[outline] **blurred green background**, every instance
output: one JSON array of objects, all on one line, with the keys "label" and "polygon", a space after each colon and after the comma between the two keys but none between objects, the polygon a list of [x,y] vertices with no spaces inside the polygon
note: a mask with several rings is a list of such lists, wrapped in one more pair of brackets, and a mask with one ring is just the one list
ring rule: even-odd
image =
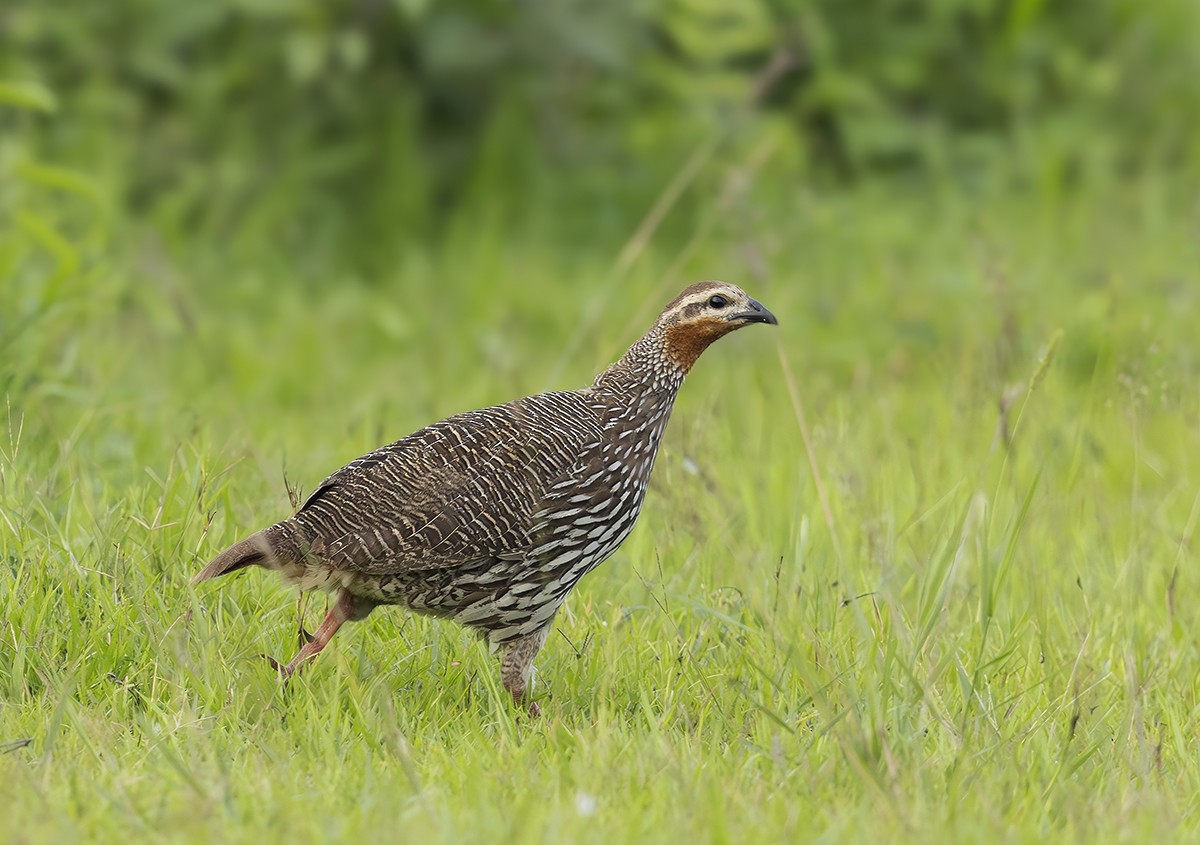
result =
[{"label": "blurred green background", "polygon": [[[264,354],[305,357],[288,339],[287,327],[361,308],[366,335],[345,331],[338,344],[394,343],[413,334],[451,314],[496,327],[491,346],[513,343],[500,319],[543,332],[564,357],[545,379],[574,364],[588,369],[616,353],[640,323],[609,325],[633,303],[642,318],[693,277],[726,276],[768,300],[773,286],[802,289],[802,330],[829,328],[823,347],[850,369],[895,351],[897,334],[974,333],[971,321],[938,318],[936,309],[973,311],[981,289],[1001,312],[1024,291],[1058,290],[1069,321],[1077,291],[1042,261],[1056,244],[1083,243],[1105,228],[1195,214],[1192,186],[1200,169],[1200,12],[1192,0],[1055,2],[1036,0],[829,0],[655,0],[590,3],[238,0],[9,3],[0,10],[0,224],[5,228],[1,350],[6,357],[39,358],[39,343],[62,346],[39,321],[109,320],[130,343],[205,332],[215,308],[223,320],[257,322]],[[942,237],[952,244],[943,268],[902,278],[905,255]],[[1024,255],[1003,230],[1009,220],[1045,236]],[[885,258],[862,251],[872,229],[900,244]],[[1050,327],[1034,325],[1030,339],[1011,324],[1008,339],[1030,354]],[[487,356],[492,367],[529,358],[519,347]],[[837,314],[876,321],[869,333],[832,322]],[[479,356],[456,359],[449,343],[447,372],[460,372]],[[1113,205],[1127,208],[1099,221],[1079,217]],[[9,370],[3,386],[12,399],[19,379]],[[965,279],[952,250],[974,265]],[[336,360],[352,370],[353,349]]]},{"label": "blurred green background", "polygon": [[[0,793],[0,830],[29,842],[169,831],[180,837],[391,837],[395,809],[424,841],[729,841],[1137,840],[1196,832],[1200,761],[1195,749],[1200,574],[1189,546],[1199,515],[1200,4],[1192,0],[612,0],[601,2],[207,0],[4,0],[0,7]],[[779,329],[740,332],[707,353],[681,394],[637,532],[573,595],[543,656],[546,723],[519,726],[488,684],[495,667],[466,633],[394,610],[355,626],[286,697],[255,656],[293,646],[290,595],[260,572],[190,593],[185,580],[224,545],[289,513],[284,479],[307,490],[343,462],[441,417],[544,389],[580,387],[624,350],[683,285],[710,276],[740,284],[780,316]]]},{"label": "blurred green background", "polygon": [[[564,251],[613,256],[682,169],[686,178],[655,242],[686,238],[721,193],[732,168],[750,163],[755,180],[772,183],[767,213],[780,211],[804,190],[899,179],[922,194],[947,183],[980,191],[1001,184],[1045,194],[1165,168],[1194,177],[1200,156],[1198,14],[1191,0],[1062,2],[1038,0],[650,0],[589,3],[237,0],[184,4],[163,0],[35,3],[10,0],[0,12],[5,211],[12,214],[14,181],[38,180],[28,169],[43,164],[79,169],[90,180],[89,199],[152,227],[170,253],[192,241],[220,245],[222,254],[253,263],[266,244],[291,257],[292,277],[304,281],[323,260],[377,283],[395,263],[475,230],[554,240]],[[62,220],[46,220],[74,243],[80,234]]]}]

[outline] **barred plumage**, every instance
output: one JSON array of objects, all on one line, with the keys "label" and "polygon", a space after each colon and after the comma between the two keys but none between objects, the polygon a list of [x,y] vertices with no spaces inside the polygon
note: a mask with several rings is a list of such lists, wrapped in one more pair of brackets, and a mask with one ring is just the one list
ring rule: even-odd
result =
[{"label": "barred plumage", "polygon": [[323,648],[343,622],[363,618],[377,605],[394,604],[469,626],[503,649],[501,672],[504,685],[518,701],[524,699],[534,662],[560,605],[579,579],[613,553],[634,527],[661,438],[682,380],[702,351],[718,337],[752,323],[777,323],[772,314],[734,285],[709,281],[689,286],[667,306],[650,330],[589,387],[578,391],[545,393],[445,419],[352,462],[324,480],[295,515],[232,546],[199,572],[193,583],[255,565],[273,569],[302,590],[323,589],[337,597],[321,628],[282,671],[288,676]]}]

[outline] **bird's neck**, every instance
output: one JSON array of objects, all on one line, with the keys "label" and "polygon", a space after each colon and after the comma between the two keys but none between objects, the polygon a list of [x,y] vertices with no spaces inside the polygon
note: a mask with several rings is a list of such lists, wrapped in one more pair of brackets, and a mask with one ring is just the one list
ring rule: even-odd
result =
[{"label": "bird's neck", "polygon": [[687,371],[668,355],[665,345],[665,333],[661,326],[656,326],[631,346],[625,354],[597,377],[594,384],[595,388],[611,395],[620,402],[632,405],[639,405],[647,403],[672,405]]}]

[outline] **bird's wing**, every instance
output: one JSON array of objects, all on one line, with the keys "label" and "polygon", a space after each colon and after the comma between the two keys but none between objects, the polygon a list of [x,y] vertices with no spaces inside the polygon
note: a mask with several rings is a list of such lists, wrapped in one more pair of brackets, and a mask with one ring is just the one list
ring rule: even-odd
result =
[{"label": "bird's wing", "polygon": [[521,559],[533,543],[534,519],[550,485],[562,484],[587,448],[603,437],[599,418],[583,392],[540,394],[508,404],[456,416],[430,426],[356,460],[331,475],[311,495],[294,518],[305,528],[320,559],[333,569],[374,574],[454,567],[490,559]]}]

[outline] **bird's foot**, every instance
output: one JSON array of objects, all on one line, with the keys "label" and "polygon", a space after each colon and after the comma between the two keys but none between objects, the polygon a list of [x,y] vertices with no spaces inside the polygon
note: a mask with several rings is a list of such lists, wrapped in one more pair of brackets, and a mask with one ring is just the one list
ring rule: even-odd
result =
[{"label": "bird's foot", "polygon": [[322,651],[343,623],[349,619],[362,618],[375,606],[368,603],[364,609],[355,603],[355,599],[343,590],[314,635],[309,635],[304,629],[302,624],[298,623],[298,632],[301,642],[299,652],[291,662],[285,665],[268,655],[262,655],[285,682]]},{"label": "bird's foot", "polygon": [[298,648],[302,649],[308,644],[313,642],[313,636],[306,631],[304,625],[304,621],[305,609],[307,601],[307,594],[302,592],[297,596],[296,617],[298,644]]},{"label": "bird's foot", "polygon": [[525,690],[509,690],[516,704],[525,708],[531,718],[539,718],[541,715],[541,709],[538,703],[528,696]]},{"label": "bird's foot", "polygon": [[283,664],[268,654],[262,653],[259,656],[265,659],[271,667],[280,677],[283,682],[288,681],[295,672],[295,666],[292,664]]}]

